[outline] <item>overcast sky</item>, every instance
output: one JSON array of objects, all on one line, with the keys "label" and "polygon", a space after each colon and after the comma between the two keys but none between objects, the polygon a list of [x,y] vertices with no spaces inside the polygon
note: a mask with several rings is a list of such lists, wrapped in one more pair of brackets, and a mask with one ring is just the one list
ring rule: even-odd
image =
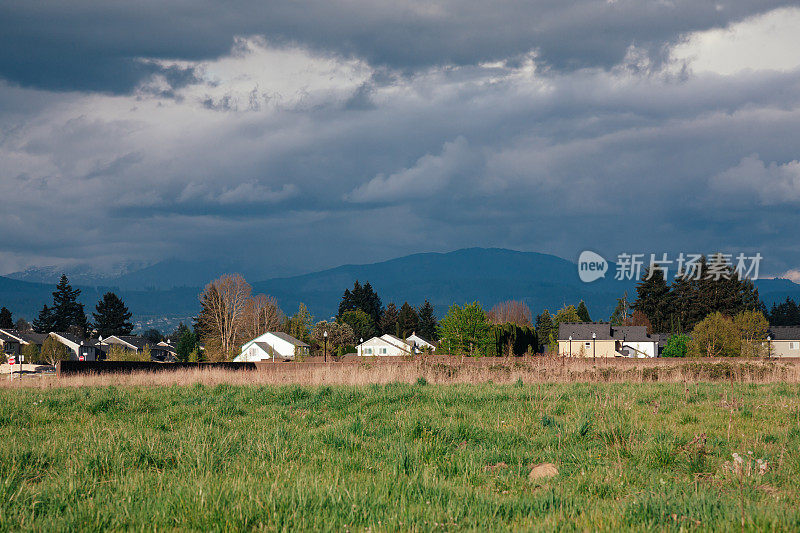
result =
[{"label": "overcast sky", "polygon": [[220,256],[262,265],[265,273],[306,271],[339,264],[371,262],[416,252],[486,245],[551,253],[573,260],[586,247],[612,257],[621,252],[761,252],[767,274],[800,269],[800,7],[797,2],[742,0],[545,0],[537,2],[296,0],[206,2],[6,0],[0,4],[0,273],[44,265],[147,263],[175,257],[204,260]]}]

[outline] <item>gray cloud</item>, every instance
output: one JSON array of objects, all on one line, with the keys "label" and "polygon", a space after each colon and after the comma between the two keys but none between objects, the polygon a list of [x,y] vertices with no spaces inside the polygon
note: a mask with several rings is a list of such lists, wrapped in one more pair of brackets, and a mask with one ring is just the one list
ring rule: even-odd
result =
[{"label": "gray cloud", "polygon": [[449,64],[466,65],[518,57],[536,49],[543,64],[559,70],[593,67],[610,67],[620,62],[633,44],[656,60],[663,57],[664,45],[678,41],[684,33],[725,25],[752,15],[795,2],[776,0],[732,0],[715,2],[627,0],[578,0],[571,2],[556,0],[488,2],[474,0],[405,1],[388,3],[318,0],[300,3],[290,0],[265,3],[246,0],[218,3],[156,2],[151,0],[133,3],[114,0],[99,3],[80,0],[74,2],[9,0],[0,5],[0,76],[16,83],[56,90],[94,90],[108,92],[129,92],[150,75],[160,72],[179,87],[194,80],[192,69],[163,68],[149,59],[208,60],[227,54],[236,36],[260,35],[277,44],[295,43],[322,52],[362,58],[374,66],[382,65],[402,71]]},{"label": "gray cloud", "polygon": [[[545,251],[573,259],[579,249],[592,248],[609,255],[621,252],[760,250],[774,273],[800,266],[800,249],[794,244],[797,222],[796,140],[800,135],[800,71],[746,71],[730,76],[676,69],[657,60],[664,42],[676,41],[686,29],[723,24],[772,5],[694,5],[553,2],[537,5],[538,17],[526,17],[524,9],[463,4],[457,15],[453,6],[407,5],[390,9],[363,5],[358,25],[333,4],[306,9],[309,20],[328,19],[316,37],[301,23],[291,39],[274,29],[292,19],[295,7],[275,3],[273,33],[234,24],[245,16],[231,6],[215,34],[201,9],[190,20],[210,33],[203,44],[191,46],[203,34],[162,37],[168,22],[158,21],[142,36],[119,33],[128,7],[76,10],[90,19],[81,28],[88,30],[101,18],[121,36],[87,31],[77,50],[89,65],[95,46],[118,58],[162,58],[147,64],[150,71],[120,87],[103,86],[102,61],[96,76],[72,70],[84,85],[73,85],[57,71],[43,83],[11,77],[0,59],[0,70],[7,78],[56,91],[0,84],[0,203],[5,221],[0,239],[0,271],[90,258],[101,263],[224,256],[262,264],[280,263],[300,271],[341,263],[377,260],[412,252],[482,245]],[[378,28],[393,23],[417,29],[413,39],[395,28],[380,43],[363,28],[365,19]],[[232,36],[248,32],[268,35],[268,39],[239,40],[231,50]],[[597,35],[604,24],[618,32],[602,43]],[[518,15],[503,33],[495,30],[513,11]],[[27,39],[24,23],[14,39],[19,46]],[[69,87],[107,93],[56,92]],[[26,11],[11,4],[2,8],[19,16]],[[154,8],[144,5],[140,20],[148,20]],[[54,40],[73,31],[52,28]],[[656,24],[669,8],[677,16]],[[273,46],[275,40],[303,45]]]}]

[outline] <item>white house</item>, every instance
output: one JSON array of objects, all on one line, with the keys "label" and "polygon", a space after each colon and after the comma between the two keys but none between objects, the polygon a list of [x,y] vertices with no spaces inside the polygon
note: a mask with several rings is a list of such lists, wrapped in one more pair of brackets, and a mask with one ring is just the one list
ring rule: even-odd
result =
[{"label": "white house", "polygon": [[268,332],[244,344],[240,355],[233,359],[234,362],[254,362],[275,359],[273,358],[293,359],[297,356],[309,355],[309,345],[283,332]]},{"label": "white house", "polygon": [[436,349],[435,345],[424,339],[420,337],[414,332],[410,336],[406,338],[406,342],[411,345],[415,347],[417,352],[425,351],[426,349],[433,353]]},{"label": "white house", "polygon": [[72,360],[83,358],[84,361],[97,361],[101,351],[101,347],[100,343],[92,339],[84,339],[68,333],[58,332],[51,332],[49,335],[65,346],[72,352]]},{"label": "white house", "polygon": [[394,336],[386,334],[380,337],[374,337],[360,344],[356,347],[358,356],[407,356],[412,354],[412,349],[411,345],[400,339]]}]

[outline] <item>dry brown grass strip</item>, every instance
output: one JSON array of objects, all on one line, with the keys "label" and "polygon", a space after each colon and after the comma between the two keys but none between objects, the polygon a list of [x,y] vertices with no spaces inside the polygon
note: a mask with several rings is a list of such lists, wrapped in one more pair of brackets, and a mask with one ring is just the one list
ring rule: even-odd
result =
[{"label": "dry brown grass strip", "polygon": [[485,358],[480,361],[440,357],[416,361],[301,363],[264,364],[254,371],[237,371],[208,368],[183,369],[170,372],[134,372],[122,374],[90,374],[59,377],[42,375],[13,380],[0,379],[0,387],[36,387],[141,386],[183,386],[198,383],[211,386],[219,384],[244,385],[365,385],[398,382],[413,383],[422,378],[431,384],[484,383],[512,384],[520,380],[524,383],[561,383],[584,382],[620,383],[720,381],[746,383],[800,383],[800,363],[796,360],[683,360],[665,359],[643,360],[600,360],[547,357],[531,358]]}]

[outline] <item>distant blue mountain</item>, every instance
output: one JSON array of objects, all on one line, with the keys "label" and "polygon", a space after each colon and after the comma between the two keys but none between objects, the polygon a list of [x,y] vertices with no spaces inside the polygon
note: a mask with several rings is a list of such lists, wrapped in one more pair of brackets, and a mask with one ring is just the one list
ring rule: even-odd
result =
[{"label": "distant blue mountain", "polygon": [[[470,248],[447,253],[420,253],[378,263],[359,265],[346,265],[313,273],[252,283],[254,292],[275,296],[284,312],[291,315],[303,301],[318,321],[335,315],[344,289],[353,287],[354,281],[370,282],[385,304],[393,302],[399,306],[406,301],[415,306],[429,299],[441,317],[451,304],[478,301],[487,309],[504,300],[516,299],[525,301],[535,315],[545,308],[556,311],[565,305],[576,304],[583,298],[594,320],[604,320],[610,316],[618,297],[627,291],[631,300],[635,299],[635,281],[614,281],[614,266],[610,265],[607,277],[588,284],[579,281],[576,263],[551,255],[494,248]],[[123,298],[141,327],[155,326],[163,330],[171,329],[179,321],[187,322],[199,310],[198,295],[206,283],[224,271],[224,265],[171,261],[111,280],[113,290]],[[35,318],[44,303],[50,303],[54,284],[31,283],[0,277],[0,304],[10,308],[16,317]],[[755,282],[762,298],[768,306],[789,296],[800,302],[800,285],[781,279],[766,279]],[[81,297],[89,316],[100,296],[110,288],[76,285],[83,291]],[[141,290],[155,277],[166,283],[150,285],[174,287],[170,289]]]},{"label": "distant blue mountain", "polygon": [[487,309],[499,302],[511,299],[524,300],[535,314],[546,307],[553,311],[565,305],[576,304],[583,298],[599,319],[609,317],[617,299],[626,290],[631,291],[635,284],[603,279],[591,284],[582,284],[577,275],[577,265],[558,257],[546,254],[499,249],[470,248],[447,253],[428,253],[416,254],[378,263],[363,265],[347,265],[306,275],[274,279],[253,284],[254,291],[269,294],[277,298],[286,312],[290,313],[303,301],[319,320],[336,314],[341,296],[345,288],[351,288],[357,279],[362,283],[369,281],[381,297],[384,304],[395,302],[398,306],[407,301],[413,305],[419,305],[427,299],[436,306],[437,314],[442,315],[452,303],[481,302]]}]

